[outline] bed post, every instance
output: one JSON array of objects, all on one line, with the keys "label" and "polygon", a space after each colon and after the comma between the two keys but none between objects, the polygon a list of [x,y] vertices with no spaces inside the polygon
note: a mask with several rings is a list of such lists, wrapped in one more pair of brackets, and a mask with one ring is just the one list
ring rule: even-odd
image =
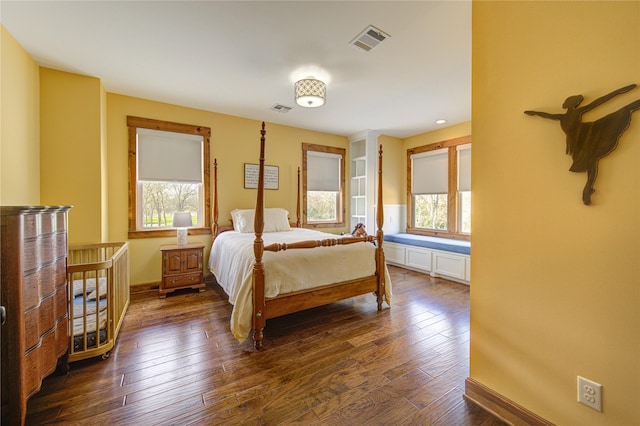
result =
[{"label": "bed post", "polygon": [[301,202],[300,197],[300,167],[298,167],[297,172],[297,197],[296,212],[297,216],[296,227],[299,228],[301,227],[300,206]]},{"label": "bed post", "polygon": [[217,235],[218,231],[218,209],[217,172],[217,158],[214,158],[214,178],[213,207],[212,230],[212,236],[211,238],[212,244],[215,239]]},{"label": "bed post", "polygon": [[376,252],[376,266],[378,281],[377,297],[378,311],[382,310],[382,306],[385,284],[385,261],[384,252],[382,248],[384,234],[382,229],[384,221],[383,204],[383,179],[382,156],[383,150],[381,144],[379,150],[378,181],[377,208],[377,231],[376,235],[377,239]]},{"label": "bed post", "polygon": [[254,227],[255,232],[254,249],[255,263],[253,269],[253,335],[254,345],[257,350],[262,349],[263,331],[266,321],[266,313],[264,271],[264,267],[262,260],[264,249],[264,244],[262,236],[264,225],[264,165],[265,137],[266,131],[264,122],[262,122],[260,145],[259,169],[257,195],[255,212]]}]

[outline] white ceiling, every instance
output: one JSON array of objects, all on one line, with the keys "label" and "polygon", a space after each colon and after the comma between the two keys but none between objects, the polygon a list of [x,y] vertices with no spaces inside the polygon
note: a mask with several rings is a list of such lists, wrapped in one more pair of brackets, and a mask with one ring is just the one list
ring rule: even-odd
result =
[{"label": "white ceiling", "polygon": [[[471,1],[158,1],[2,1],[0,5],[0,21],[39,65],[99,78],[108,92],[116,93],[339,135],[349,136],[367,129],[402,138],[437,129],[436,119],[447,119],[448,125],[469,121],[471,117]],[[311,75],[327,82],[327,103],[319,108],[296,107],[293,98],[293,82]],[[348,43],[369,25],[373,25],[390,35],[385,42],[367,53]],[[275,103],[295,107],[285,114],[269,110]]]}]

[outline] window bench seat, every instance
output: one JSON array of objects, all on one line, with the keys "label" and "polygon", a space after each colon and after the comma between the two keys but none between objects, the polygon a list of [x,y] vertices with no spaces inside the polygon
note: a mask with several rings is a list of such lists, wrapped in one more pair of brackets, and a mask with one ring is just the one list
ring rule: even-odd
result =
[{"label": "window bench seat", "polygon": [[470,284],[470,242],[466,241],[401,233],[384,235],[384,248],[386,261],[391,264],[427,273],[434,277],[441,277],[466,284]]}]

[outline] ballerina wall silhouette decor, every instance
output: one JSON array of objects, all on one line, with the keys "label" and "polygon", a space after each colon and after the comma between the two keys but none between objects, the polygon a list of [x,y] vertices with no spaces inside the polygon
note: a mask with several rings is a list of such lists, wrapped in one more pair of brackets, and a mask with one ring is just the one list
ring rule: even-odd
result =
[{"label": "ballerina wall silhouette decor", "polygon": [[562,106],[567,111],[563,113],[551,113],[527,110],[524,114],[560,121],[561,128],[566,135],[566,154],[571,155],[573,160],[570,171],[575,172],[587,172],[587,182],[583,190],[582,198],[585,205],[591,205],[591,195],[595,191],[594,186],[597,175],[599,160],[609,154],[617,147],[619,139],[631,123],[632,113],[640,108],[640,98],[621,108],[592,122],[582,122],[582,115],[618,95],[628,92],[637,87],[637,84],[631,84],[604,95],[584,106],[580,106],[584,98],[581,94],[567,97]]}]

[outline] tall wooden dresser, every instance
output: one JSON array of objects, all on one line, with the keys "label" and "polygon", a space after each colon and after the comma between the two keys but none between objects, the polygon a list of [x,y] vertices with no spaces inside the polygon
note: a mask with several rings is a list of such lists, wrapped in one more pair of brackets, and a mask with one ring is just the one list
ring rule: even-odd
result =
[{"label": "tall wooden dresser", "polygon": [[67,235],[67,216],[70,206],[1,206],[1,237],[0,304],[6,308],[6,321],[1,328],[1,381],[2,425],[24,425],[28,398],[38,391],[44,378],[55,371],[58,366],[65,368],[69,341],[68,330],[68,289],[66,269],[68,248]]}]

